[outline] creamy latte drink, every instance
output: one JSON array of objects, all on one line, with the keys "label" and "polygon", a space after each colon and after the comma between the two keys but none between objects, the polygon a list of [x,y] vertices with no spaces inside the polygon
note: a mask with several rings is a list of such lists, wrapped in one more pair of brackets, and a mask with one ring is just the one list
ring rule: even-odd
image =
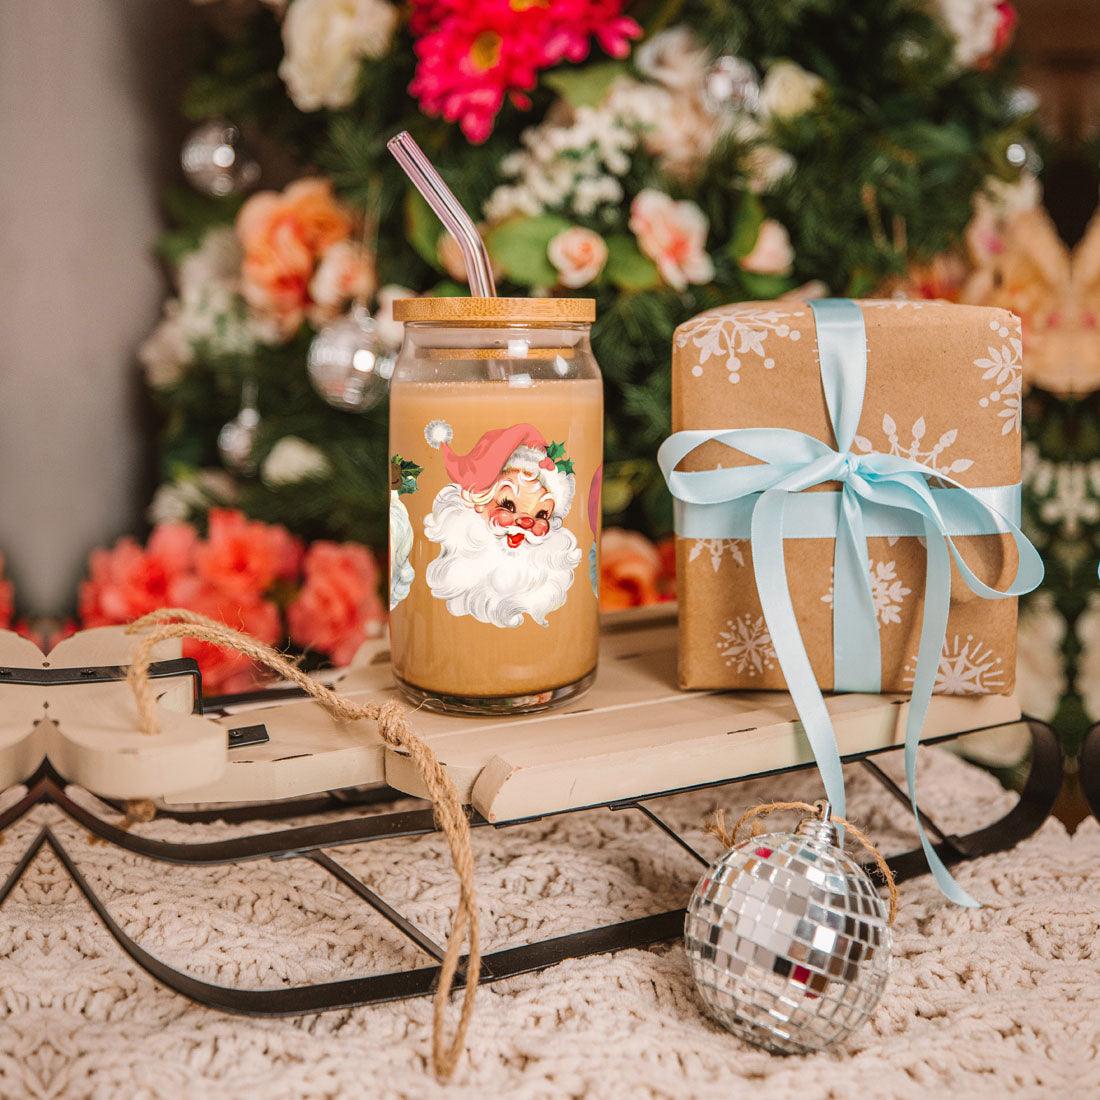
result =
[{"label": "creamy latte drink", "polygon": [[[483,712],[512,712],[535,709],[575,695],[590,684],[597,660],[599,507],[602,470],[602,383],[588,349],[587,324],[549,321],[499,324],[495,317],[478,325],[407,322],[405,347],[392,380],[390,407],[390,586],[392,662],[400,684],[413,698],[439,708]],[[410,300],[403,315],[408,322],[416,310],[478,306],[531,316],[527,299]]]}]

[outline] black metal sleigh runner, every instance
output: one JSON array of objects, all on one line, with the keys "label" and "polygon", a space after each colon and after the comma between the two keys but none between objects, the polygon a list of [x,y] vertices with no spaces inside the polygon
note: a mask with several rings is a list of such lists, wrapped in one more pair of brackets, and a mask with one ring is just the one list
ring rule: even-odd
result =
[{"label": "black metal sleigh runner", "polygon": [[[432,807],[386,812],[386,803],[428,794],[408,754],[386,744],[369,721],[339,722],[294,688],[203,701],[197,669],[171,640],[158,646],[151,669],[161,727],[152,739],[134,728],[134,706],[125,677],[134,639],[119,628],[104,628],[67,638],[46,659],[33,644],[13,634],[0,634],[0,780],[26,789],[0,816],[3,831],[40,803],[52,803],[96,837],[148,859],[192,865],[310,859],[388,921],[424,953],[424,966],[297,987],[252,990],[224,987],[200,980],[157,959],[121,928],[54,830],[42,828],[0,886],[0,905],[44,846],[52,849],[123,950],[154,978],[191,999],[233,1013],[288,1015],[355,1006],[434,992],[445,951],[335,857],[340,847],[434,832],[439,827]],[[708,861],[648,804],[661,796],[813,767],[813,756],[789,698],[782,693],[682,692],[675,688],[675,613],[670,609],[615,615],[604,624],[599,681],[588,695],[557,711],[517,718],[477,720],[417,712],[416,731],[435,753],[457,791],[472,829],[504,828],[545,816],[600,808],[639,813],[704,866]],[[1022,724],[1031,736],[1031,771],[1013,811],[964,835],[947,835],[925,814],[922,820],[947,866],[1012,847],[1033,833],[1049,815],[1062,782],[1062,754],[1048,726],[1022,717],[1012,696],[934,697],[921,740],[942,743],[972,732]],[[480,983],[492,982],[581,956],[675,939],[682,933],[684,910],[673,910],[518,946],[489,949],[481,958]],[[830,695],[828,705],[844,762],[864,768],[906,807],[909,796],[879,767],[875,757],[902,747],[907,702],[904,696]],[[156,796],[157,813],[179,822],[266,821],[340,811],[339,819],[193,843],[152,839],[111,819],[129,798]],[[336,685],[342,697],[385,704],[395,697],[384,642],[366,646]],[[888,859],[899,881],[927,872],[925,856],[919,847]],[[106,802],[102,815],[68,792],[68,783],[87,788]],[[461,961],[454,984],[466,981]]]}]

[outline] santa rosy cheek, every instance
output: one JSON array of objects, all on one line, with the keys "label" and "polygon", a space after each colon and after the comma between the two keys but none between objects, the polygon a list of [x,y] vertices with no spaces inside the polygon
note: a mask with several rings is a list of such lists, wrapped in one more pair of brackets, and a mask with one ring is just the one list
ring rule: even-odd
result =
[{"label": "santa rosy cheek", "polygon": [[549,530],[549,521],[545,519],[536,519],[533,524],[532,531],[536,536],[544,536]]},{"label": "santa rosy cheek", "polygon": [[514,513],[505,508],[493,507],[489,511],[488,516],[491,523],[496,526],[507,527],[512,525],[515,517]]}]

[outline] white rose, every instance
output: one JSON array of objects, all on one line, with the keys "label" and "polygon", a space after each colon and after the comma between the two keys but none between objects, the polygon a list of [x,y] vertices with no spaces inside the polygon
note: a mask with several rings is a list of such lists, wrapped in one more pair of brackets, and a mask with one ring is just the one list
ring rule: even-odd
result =
[{"label": "white rose", "polygon": [[760,193],[768,190],[778,182],[793,172],[796,162],[790,154],[773,146],[764,144],[755,146],[748,151],[744,159],[744,166],[749,178],[749,188],[755,193]]},{"label": "white rose", "polygon": [[181,308],[179,300],[173,299],[166,302],[162,319],[138,350],[138,358],[144,368],[148,384],[157,389],[173,386],[182,378],[188,365],[193,361],[194,352],[181,317]]},{"label": "white rose", "polygon": [[361,61],[365,58],[378,59],[388,51],[398,20],[397,9],[385,0],[297,0],[289,6],[282,28],[285,57],[278,70],[293,101],[304,112],[324,107],[337,109],[347,106],[355,96]]},{"label": "white rose", "polygon": [[389,351],[395,351],[400,348],[404,335],[404,324],[393,319],[393,303],[397,300],[417,297],[416,293],[407,287],[391,284],[382,287],[377,295],[374,319],[379,337]]},{"label": "white rose", "polygon": [[264,460],[261,469],[261,479],[271,489],[298,483],[306,479],[323,477],[330,472],[331,467],[325,455],[315,446],[296,436],[285,436],[276,443]]},{"label": "white rose", "polygon": [[680,25],[660,32],[647,40],[634,52],[634,63],[639,72],[666,87],[674,89],[702,89],[709,65],[709,53],[687,26]]},{"label": "white rose", "polygon": [[237,487],[231,476],[223,470],[212,468],[189,473],[158,487],[147,511],[147,517],[150,523],[184,522],[213,506],[225,506],[234,504],[237,496]]},{"label": "white rose", "polygon": [[602,237],[590,229],[574,226],[555,235],[548,244],[547,256],[559,274],[561,284],[568,288],[579,288],[591,283],[602,271],[608,259],[608,248]]},{"label": "white rose", "polygon": [[955,60],[960,67],[969,67],[989,56],[994,50],[1001,17],[998,0],[930,0],[933,11],[955,39]]},{"label": "white rose", "polygon": [[183,295],[203,288],[212,282],[236,283],[239,277],[243,254],[235,229],[231,226],[222,226],[208,231],[203,237],[198,248],[186,254],[180,262],[177,271],[177,282]]},{"label": "white rose", "polygon": [[792,118],[804,113],[813,107],[818,96],[825,87],[825,81],[820,77],[805,70],[794,62],[783,60],[775,63],[768,69],[761,90],[761,105],[765,113],[781,119]]},{"label": "white rose", "polygon": [[752,250],[740,262],[743,269],[757,274],[784,275],[789,273],[794,256],[788,232],[783,225],[773,219],[765,219],[761,224],[757,239]]},{"label": "white rose", "polygon": [[706,217],[695,203],[685,200],[677,202],[663,192],[648,188],[641,191],[632,202],[629,225],[642,251],[654,261],[666,283],[677,290],[684,290],[689,283],[708,283],[714,276],[713,263],[705,248],[709,224]]}]

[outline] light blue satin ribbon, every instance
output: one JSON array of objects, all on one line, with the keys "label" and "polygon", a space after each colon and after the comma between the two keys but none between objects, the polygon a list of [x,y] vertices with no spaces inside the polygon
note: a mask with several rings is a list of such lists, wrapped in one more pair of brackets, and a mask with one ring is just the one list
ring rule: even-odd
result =
[{"label": "light blue satin ribbon", "polygon": [[[835,813],[845,815],[844,781],[835,733],[803,643],[790,596],[784,558],[786,537],[834,537],[834,689],[872,693],[881,691],[881,647],[868,566],[867,536],[884,534],[919,535],[926,539],[927,557],[922,626],[905,734],[905,774],[921,844],[936,881],[946,896],[961,905],[979,904],[954,881],[929,841],[917,810],[916,754],[945,639],[950,601],[952,557],[966,585],[979,596],[991,599],[1023,595],[1040,584],[1044,571],[1040,556],[1018,526],[1020,485],[971,490],[933,468],[903,457],[876,452],[863,454],[850,451],[862,410],[866,380],[866,333],[861,309],[848,299],[811,302],[816,324],[822,383],[837,447],[790,429],[728,429],[680,431],[661,444],[657,459],[677,505],[677,533],[684,537],[750,537],[758,595],[774,648]],[[954,544],[956,535],[1007,533],[1013,538],[1019,555],[1016,577],[1006,589],[992,588],[974,574]],[[675,467],[700,446],[713,440],[760,461],[758,465],[690,472]],[[785,517],[788,496],[827,482],[840,482],[841,491],[803,494],[788,524]],[[930,488],[928,479],[935,479],[946,487]]]}]

